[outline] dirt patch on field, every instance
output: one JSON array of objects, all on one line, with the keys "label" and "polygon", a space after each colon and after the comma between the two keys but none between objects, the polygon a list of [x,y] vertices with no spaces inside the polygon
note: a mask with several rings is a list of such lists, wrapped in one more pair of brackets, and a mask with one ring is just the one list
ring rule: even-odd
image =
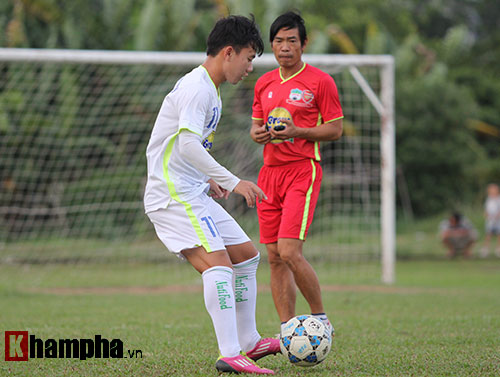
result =
[{"label": "dirt patch on field", "polygon": [[[142,295],[159,295],[177,293],[191,293],[202,292],[202,285],[170,285],[168,286],[138,286],[116,287],[71,287],[33,288],[26,290],[31,293],[35,293],[61,295],[112,295],[119,294]],[[434,293],[445,291],[441,289],[425,288],[399,287],[385,286],[353,285],[322,285],[322,291],[327,292],[370,292],[374,293],[407,294]],[[265,285],[258,285],[259,292],[270,292],[270,287]]]}]

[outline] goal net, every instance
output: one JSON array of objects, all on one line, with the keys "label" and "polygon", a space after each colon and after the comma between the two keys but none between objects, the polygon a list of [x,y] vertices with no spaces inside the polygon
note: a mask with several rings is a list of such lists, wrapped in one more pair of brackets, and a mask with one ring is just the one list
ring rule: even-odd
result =
[{"label": "goal net", "polygon": [[[142,199],[146,175],[145,149],[157,114],[163,99],[180,77],[204,61],[204,53],[189,53],[0,49],[0,257],[12,260],[19,258],[72,258],[76,252],[82,258],[92,256],[88,250],[98,248],[100,257],[104,255],[111,258],[123,248],[112,241],[126,242],[139,250],[134,257],[165,254],[160,245],[148,246],[148,240],[155,239],[153,229],[143,211]],[[304,55],[305,61],[331,74],[336,81],[344,113],[344,134],[339,141],[321,143],[323,177],[322,190],[304,251],[312,261],[331,262],[339,269],[352,269],[364,274],[362,266],[382,272],[382,281],[392,282],[394,275],[394,80],[392,56],[330,55]],[[254,61],[254,72],[239,85],[222,85],[223,112],[212,151],[216,159],[240,177],[255,181],[262,162],[262,146],[255,144],[249,137],[254,84],[260,75],[276,66],[273,55],[265,54]],[[247,208],[242,198],[234,195],[224,205],[258,245],[258,224],[255,210]],[[71,246],[82,242],[81,252]]]}]

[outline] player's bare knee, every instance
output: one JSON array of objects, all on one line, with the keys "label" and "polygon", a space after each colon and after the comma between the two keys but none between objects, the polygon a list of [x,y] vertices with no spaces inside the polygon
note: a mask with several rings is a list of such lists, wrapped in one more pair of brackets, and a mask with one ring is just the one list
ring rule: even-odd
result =
[{"label": "player's bare knee", "polygon": [[232,245],[226,245],[226,249],[233,264],[237,264],[253,258],[257,256],[259,252],[252,242],[249,241],[242,244]]},{"label": "player's bare knee", "polygon": [[280,253],[280,257],[283,262],[293,271],[304,262],[304,258],[301,253],[297,252],[295,251],[297,250],[284,250]]},{"label": "player's bare knee", "polygon": [[286,265],[285,261],[281,259],[281,258],[278,253],[268,253],[268,261],[272,269],[281,268]]}]

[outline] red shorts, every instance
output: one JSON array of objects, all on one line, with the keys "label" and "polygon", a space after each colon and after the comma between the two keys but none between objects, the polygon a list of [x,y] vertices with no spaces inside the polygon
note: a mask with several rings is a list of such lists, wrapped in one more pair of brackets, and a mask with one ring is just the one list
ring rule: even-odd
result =
[{"label": "red shorts", "polygon": [[289,238],[305,240],[308,229],[312,221],[319,194],[322,175],[322,169],[318,162],[311,160],[303,160],[280,166],[263,166],[258,176],[258,186],[262,189],[269,199],[256,204],[260,228],[260,242],[265,244],[277,242],[278,238]]}]

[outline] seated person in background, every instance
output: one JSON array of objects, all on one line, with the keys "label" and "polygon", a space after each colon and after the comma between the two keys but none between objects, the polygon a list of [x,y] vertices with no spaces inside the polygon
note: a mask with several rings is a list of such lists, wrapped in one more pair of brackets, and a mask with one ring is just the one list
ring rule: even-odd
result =
[{"label": "seated person in background", "polygon": [[472,247],[477,238],[477,233],[471,223],[459,213],[455,211],[448,219],[441,222],[440,229],[441,240],[448,250],[447,256],[451,258],[455,257],[461,254],[465,257],[469,258],[472,254]]}]

